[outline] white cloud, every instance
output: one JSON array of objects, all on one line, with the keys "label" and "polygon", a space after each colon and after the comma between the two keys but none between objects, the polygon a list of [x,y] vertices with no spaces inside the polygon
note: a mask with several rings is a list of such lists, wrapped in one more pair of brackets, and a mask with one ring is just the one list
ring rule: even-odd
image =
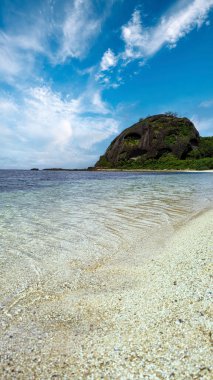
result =
[{"label": "white cloud", "polygon": [[[115,76],[112,81],[112,75],[113,77],[114,70],[118,64],[120,59],[120,55],[115,55],[113,51],[109,48],[103,55],[100,64],[99,63],[99,68],[95,75],[95,80],[100,83],[106,88],[116,88],[120,86],[121,84],[122,78],[118,75]],[[118,72],[120,72],[120,68],[118,66]]]},{"label": "white cloud", "polygon": [[[32,88],[24,92],[22,102],[16,104],[12,101],[8,100],[4,103],[0,101],[0,127],[2,138],[2,144],[4,148],[1,152],[1,157],[11,153],[11,157],[14,157],[12,164],[17,167],[17,163],[22,157],[22,167],[30,165],[57,166],[64,166],[70,167],[82,165],[88,165],[88,163],[96,159],[93,152],[95,145],[117,133],[118,129],[118,123],[113,117],[106,103],[102,100],[101,93],[96,89],[90,89],[85,91],[80,97],[69,100],[64,100],[60,94],[54,92],[49,88],[44,86],[42,87]],[[20,151],[24,152],[20,157]]]},{"label": "white cloud", "polygon": [[20,72],[21,68],[20,58],[18,55],[17,51],[10,45],[10,41],[8,41],[8,37],[5,33],[0,33],[0,52],[1,50],[0,59],[0,74],[6,76],[16,75]]},{"label": "white cloud", "polygon": [[98,35],[101,29],[102,18],[97,16],[94,11],[92,1],[88,0],[74,0],[73,4],[68,11],[66,17],[61,26],[62,33],[61,44],[58,54],[56,58],[59,60],[65,61],[69,57],[82,58],[89,49],[91,45],[95,39]]},{"label": "white cloud", "polygon": [[204,101],[200,103],[200,107],[207,108],[213,107],[213,99],[209,99],[211,100]]},{"label": "white cloud", "polygon": [[139,60],[139,67],[145,65],[146,60],[158,52],[163,46],[167,46],[170,48],[174,48],[179,40],[189,33],[192,29],[201,27],[203,23],[208,24],[207,19],[208,13],[213,6],[213,0],[183,0],[177,2],[175,6],[163,17],[160,20],[154,27],[145,27],[142,23],[140,11],[136,9],[133,13],[131,18],[127,24],[122,26],[121,31],[121,37],[124,42],[124,50],[116,54],[110,49],[107,50],[102,57],[99,70],[95,76],[96,80],[108,88],[111,87],[115,88],[121,85],[122,82],[119,73],[123,72],[128,63],[135,60]]},{"label": "white cloud", "polygon": [[[110,126],[112,119],[108,118],[104,119],[104,115],[108,112],[107,107],[101,98],[101,94],[96,90],[91,98],[91,91],[83,93],[79,98],[68,101],[63,100],[60,94],[52,92],[49,88],[44,87],[31,89],[29,93],[25,98],[25,109],[24,114],[25,122],[20,126],[19,131],[23,131],[24,136],[37,137],[48,141],[51,145],[56,146],[62,151],[71,140],[83,135],[87,135],[86,146],[91,146],[100,141],[100,135],[103,139],[113,132]],[[85,147],[85,142],[78,139],[75,142],[81,147]],[[100,115],[94,118],[84,115],[90,113]],[[94,135],[94,131],[97,132],[97,142]],[[100,125],[104,121],[103,129]],[[82,129],[85,132],[82,134]],[[91,134],[94,137],[91,139]],[[112,125],[115,125],[113,121]]]},{"label": "white cloud", "polygon": [[51,145],[52,148],[56,148],[62,151],[69,141],[72,135],[72,129],[68,115],[73,112],[73,103],[67,103],[62,101],[58,94],[54,94],[51,90],[45,87],[41,88],[36,88],[32,89],[25,95],[23,107],[21,121],[18,122],[17,129],[18,134],[28,140],[34,139],[38,143]]},{"label": "white cloud", "polygon": [[17,106],[15,102],[11,99],[6,97],[2,97],[1,99],[0,97],[0,114],[2,115],[14,112],[17,110]]},{"label": "white cloud", "polygon": [[102,71],[108,70],[113,67],[116,66],[118,58],[117,60],[117,58],[111,49],[108,49],[104,54],[102,58],[100,66]]},{"label": "white cloud", "polygon": [[0,48],[1,52],[0,57],[0,69],[1,79],[7,81],[11,79],[16,78],[23,79],[35,72],[35,67],[36,57],[38,53],[46,54],[48,50],[47,51],[46,45],[46,41],[39,26],[39,21],[38,24],[38,30],[33,27],[28,29],[25,34],[15,34],[11,31],[6,32],[0,32]]},{"label": "white cloud", "polygon": [[91,105],[93,106],[92,109],[94,113],[96,112],[100,114],[109,114],[110,112],[110,110],[109,105],[108,105],[102,100],[100,92],[97,89],[95,92],[91,94]]},{"label": "white cloud", "polygon": [[[78,166],[86,166],[97,158],[95,145],[117,133],[118,123],[113,116],[113,111],[103,99],[101,91],[95,83],[91,73],[89,83],[84,84],[85,90],[79,90],[80,94],[74,97],[64,97],[59,93],[53,91],[46,85],[38,85],[38,83],[44,83],[42,78],[39,78],[41,71],[38,63],[43,61],[41,55],[46,56],[52,64],[62,64],[69,58],[77,58],[82,59],[89,50],[100,31],[101,26],[107,16],[114,1],[110,0],[103,6],[101,14],[97,10],[95,3],[91,0],[75,0],[66,2],[67,6],[63,6],[57,16],[54,8],[50,18],[46,1],[43,10],[33,9],[33,19],[25,18],[15,24],[9,23],[4,33],[0,31],[0,79],[15,86],[14,96],[10,98],[5,95],[0,99],[0,130],[2,146],[0,158],[2,168],[4,159],[7,158],[7,166],[10,162],[12,167],[25,167],[29,165],[80,167]],[[46,22],[49,16],[51,23]],[[54,47],[50,42],[54,40]]]},{"label": "white cloud", "polygon": [[0,131],[1,141],[5,138],[10,137],[8,138],[12,138],[16,137],[12,135],[14,135],[13,126],[14,126],[16,122],[16,118],[18,114],[18,107],[14,100],[8,97],[7,97],[5,93],[0,99]]},{"label": "white cloud", "polygon": [[174,7],[168,14],[161,18],[160,22],[155,26],[151,28],[147,28],[143,27],[140,16],[140,12],[136,9],[134,12],[131,19],[128,24],[122,27],[122,38],[125,44],[125,50],[123,56],[123,58],[128,60],[142,58],[148,58],[156,53],[165,45],[170,47],[174,47],[178,41],[196,27],[200,28],[206,20],[208,13],[213,5],[213,0],[194,0],[190,2],[183,1]]},{"label": "white cloud", "polygon": [[129,20],[128,24],[122,27],[122,39],[124,40],[125,44],[125,51],[123,57],[126,59],[137,58],[141,58],[143,55],[142,51],[146,45],[148,40],[148,33],[144,31],[143,32],[142,25],[140,16],[140,12],[137,10],[135,10],[130,21]]},{"label": "white cloud", "polygon": [[213,119],[212,117],[208,118],[201,118],[195,115],[191,118],[191,119],[195,126],[197,128],[201,135],[203,135],[203,134],[207,136],[210,135],[212,136],[213,134]]},{"label": "white cloud", "polygon": [[[4,32],[0,32],[0,48],[1,52],[0,59],[0,73],[3,79],[7,81],[14,78],[27,78],[35,74],[39,70],[36,66],[38,54],[46,56],[53,65],[58,64],[63,64],[67,59],[72,58],[82,59],[89,51],[101,31],[101,27],[106,18],[113,3],[111,0],[104,5],[101,13],[97,11],[97,8],[92,0],[74,0],[65,2],[59,9],[60,2],[57,2],[57,7],[51,5],[51,2],[45,2],[42,8],[35,5],[32,11],[32,15],[23,18],[15,23],[8,24]],[[54,39],[54,47],[52,42]]]}]

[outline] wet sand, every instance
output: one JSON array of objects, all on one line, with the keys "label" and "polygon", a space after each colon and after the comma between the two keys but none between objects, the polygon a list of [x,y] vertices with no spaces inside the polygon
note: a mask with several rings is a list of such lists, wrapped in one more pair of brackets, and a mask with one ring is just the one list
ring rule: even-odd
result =
[{"label": "wet sand", "polygon": [[134,247],[127,252],[86,265],[79,261],[72,261],[66,269],[65,276],[61,280],[53,278],[43,279],[22,294],[5,309],[1,312],[0,349],[0,378],[5,379],[175,379],[211,379],[212,312],[210,280],[212,275],[211,258],[213,247],[213,210],[208,210],[179,228],[165,244],[161,240],[158,246],[151,247],[152,253],[145,257],[140,254],[142,247]]}]

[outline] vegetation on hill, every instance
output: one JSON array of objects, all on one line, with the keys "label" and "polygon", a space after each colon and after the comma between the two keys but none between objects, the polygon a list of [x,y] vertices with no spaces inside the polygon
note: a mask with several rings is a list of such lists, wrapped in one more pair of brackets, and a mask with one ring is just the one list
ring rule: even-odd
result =
[{"label": "vegetation on hill", "polygon": [[139,122],[128,128],[112,141],[105,154],[101,156],[95,167],[98,168],[132,169],[171,170],[184,170],[188,169],[197,170],[202,170],[213,169],[213,137],[200,137],[198,132],[191,121],[186,118],[178,118],[176,114],[168,113],[167,114],[151,116],[145,119],[140,119]]}]

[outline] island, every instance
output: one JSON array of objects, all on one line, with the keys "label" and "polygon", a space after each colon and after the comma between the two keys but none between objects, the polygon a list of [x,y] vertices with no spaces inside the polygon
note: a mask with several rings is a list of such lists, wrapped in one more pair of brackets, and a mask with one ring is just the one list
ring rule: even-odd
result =
[{"label": "island", "polygon": [[175,113],[167,112],[169,113],[149,116],[144,119],[140,119],[137,123],[126,129],[115,138],[107,149],[104,155],[101,156],[95,166],[94,170],[111,169],[130,169],[134,170],[138,169],[149,170],[204,170],[213,169],[213,137],[201,137],[194,125],[187,117],[178,117]]}]

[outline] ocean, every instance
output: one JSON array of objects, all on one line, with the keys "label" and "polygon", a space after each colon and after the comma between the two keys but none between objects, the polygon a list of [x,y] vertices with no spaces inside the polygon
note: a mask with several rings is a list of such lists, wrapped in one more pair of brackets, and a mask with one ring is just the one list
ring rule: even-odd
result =
[{"label": "ocean", "polygon": [[166,239],[175,229],[198,213],[212,205],[213,195],[213,173],[162,173],[116,172],[20,171],[0,170],[0,312],[4,312],[20,299],[25,292],[34,287],[41,287],[48,283],[48,287],[57,289],[57,283],[69,281],[74,289],[79,280],[80,273],[76,268],[84,268],[92,263],[110,259],[117,255],[121,257],[124,252],[131,249],[134,256],[134,246],[139,247],[139,255],[144,256],[149,255],[149,247],[156,241]]}]

